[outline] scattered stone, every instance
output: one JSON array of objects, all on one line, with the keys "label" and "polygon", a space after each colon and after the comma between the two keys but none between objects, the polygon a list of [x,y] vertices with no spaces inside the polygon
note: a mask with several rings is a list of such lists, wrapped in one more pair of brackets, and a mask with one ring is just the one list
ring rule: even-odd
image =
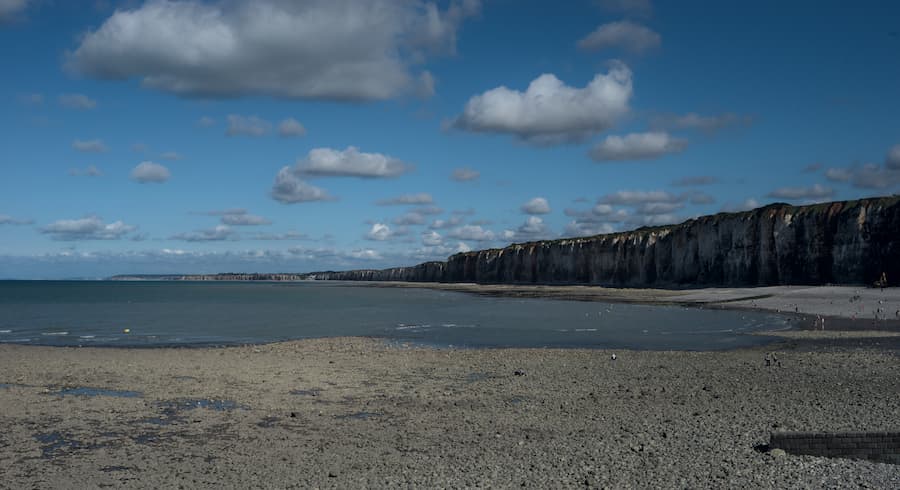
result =
[{"label": "scattered stone", "polygon": [[515,376],[526,376],[526,372],[525,371],[521,369],[517,369],[514,373]]},{"label": "scattered stone", "polygon": [[788,454],[782,449],[776,448],[777,449],[773,449],[768,453],[772,456],[778,458],[784,457]]}]

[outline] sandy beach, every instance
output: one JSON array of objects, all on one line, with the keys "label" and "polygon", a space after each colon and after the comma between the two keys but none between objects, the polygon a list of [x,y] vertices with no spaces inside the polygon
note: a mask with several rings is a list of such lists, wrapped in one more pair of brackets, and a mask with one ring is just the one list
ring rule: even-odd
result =
[{"label": "sandy beach", "polygon": [[[613,487],[898,488],[900,465],[806,456],[777,456],[755,450],[775,430],[896,430],[900,403],[900,338],[878,332],[865,335],[819,335],[814,339],[785,339],[775,346],[724,352],[670,352],[622,351],[584,350],[509,349],[505,350],[443,350],[393,345],[366,338],[332,338],[243,347],[192,349],[59,348],[0,344],[0,488],[133,488],[264,487],[269,488],[452,487]],[[764,367],[763,356],[776,348],[782,367]]]},{"label": "sandy beach", "polygon": [[775,286],[748,288],[644,289],[622,288],[576,285],[506,285],[459,283],[364,282],[352,283],[360,287],[426,288],[492,296],[515,297],[535,297],[570,300],[667,305],[677,305],[708,308],[742,309],[775,312],[796,315],[803,323],[797,327],[821,329],[821,318],[825,318],[825,328],[852,329],[900,330],[900,288],[873,288],[862,286]]}]

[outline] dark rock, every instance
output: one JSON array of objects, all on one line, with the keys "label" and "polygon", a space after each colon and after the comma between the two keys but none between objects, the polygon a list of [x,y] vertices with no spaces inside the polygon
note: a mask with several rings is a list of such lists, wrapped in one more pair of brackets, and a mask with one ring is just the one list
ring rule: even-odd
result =
[{"label": "dark rock", "polygon": [[872,284],[885,274],[890,286],[900,283],[900,197],[885,197],[799,206],[777,203],[746,212],[717,214],[688,220],[680,224],[645,228],[624,232],[596,236],[514,244],[504,248],[454,254],[445,262],[428,262],[414,266],[387,269],[310,273],[308,279],[376,281],[465,282],[511,284],[589,284],[617,287],[667,287],[683,285],[757,286],[787,284]]}]

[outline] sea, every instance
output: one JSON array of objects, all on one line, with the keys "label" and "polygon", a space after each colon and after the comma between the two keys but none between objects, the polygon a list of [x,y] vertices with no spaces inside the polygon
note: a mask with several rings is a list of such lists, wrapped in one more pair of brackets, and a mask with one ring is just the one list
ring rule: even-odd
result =
[{"label": "sea", "polygon": [[191,347],[265,343],[310,338],[354,336],[374,337],[392,342],[447,348],[609,348],[664,350],[721,350],[765,344],[773,338],[752,334],[757,331],[790,329],[790,318],[772,313],[671,306],[622,304],[550,299],[490,297],[466,293],[414,288],[362,287],[358,284],[320,281],[288,282],[83,281],[0,281],[0,343],[70,346],[155,347],[180,346]]}]

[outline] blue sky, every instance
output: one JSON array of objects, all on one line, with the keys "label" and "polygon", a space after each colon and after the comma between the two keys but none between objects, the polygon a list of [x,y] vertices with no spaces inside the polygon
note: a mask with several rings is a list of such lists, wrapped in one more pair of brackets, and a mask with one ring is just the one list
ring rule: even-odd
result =
[{"label": "blue sky", "polygon": [[378,268],[445,258],[452,253],[538,239],[589,235],[682,221],[698,215],[748,209],[775,201],[799,204],[897,193],[900,183],[900,8],[896,2],[652,2],[648,0],[523,1],[503,0],[432,2],[418,0],[336,1],[100,1],[0,0],[0,52],[5,68],[0,79],[0,130],[4,134],[0,186],[0,278],[101,277],[118,273],[190,273]]}]

